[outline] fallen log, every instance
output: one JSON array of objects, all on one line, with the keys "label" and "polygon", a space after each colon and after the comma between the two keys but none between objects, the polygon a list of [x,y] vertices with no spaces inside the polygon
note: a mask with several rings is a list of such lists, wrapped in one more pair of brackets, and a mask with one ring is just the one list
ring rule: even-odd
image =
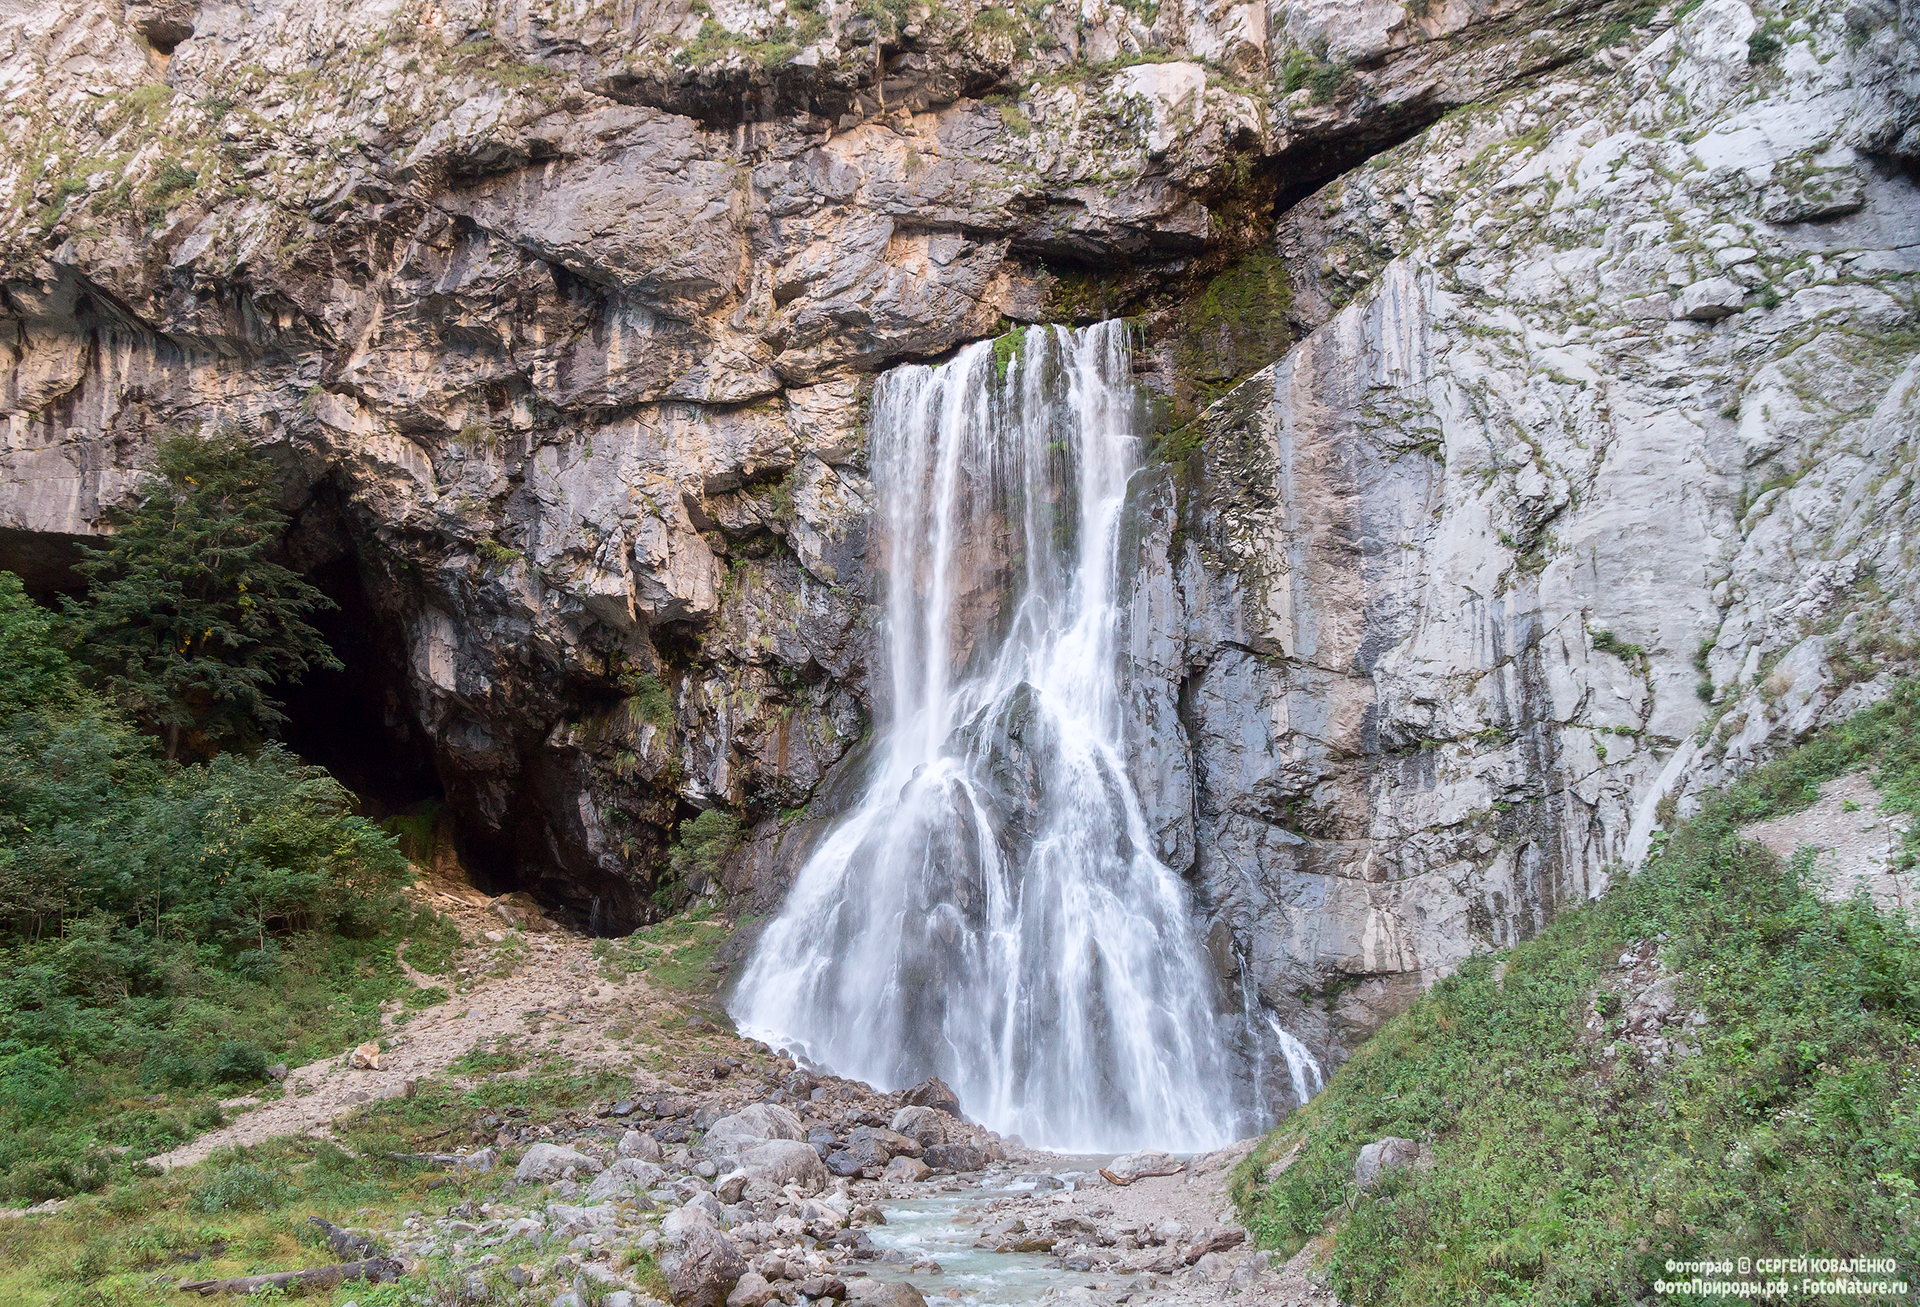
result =
[{"label": "fallen log", "polygon": [[352,1280],[364,1280],[374,1283],[399,1279],[405,1272],[404,1265],[395,1259],[382,1257],[355,1262],[284,1272],[213,1280],[184,1282],[177,1286],[179,1290],[206,1296],[223,1293],[250,1294],[266,1288],[326,1289]]},{"label": "fallen log", "polygon": [[1123,1187],[1128,1186],[1139,1179],[1170,1176],[1178,1174],[1185,1170],[1185,1163],[1179,1162],[1159,1169],[1134,1171],[1130,1176],[1122,1176],[1107,1168],[1100,1168],[1098,1173],[1112,1184]]},{"label": "fallen log", "polygon": [[385,1254],[383,1248],[371,1238],[346,1229],[317,1216],[310,1216],[310,1223],[317,1227],[325,1234],[329,1248],[337,1256],[359,1260],[379,1258]]},{"label": "fallen log", "polygon": [[1242,1244],[1247,1237],[1245,1229],[1229,1228],[1211,1233],[1206,1237],[1188,1246],[1184,1251],[1182,1259],[1186,1265],[1192,1266],[1207,1254],[1227,1251]]}]

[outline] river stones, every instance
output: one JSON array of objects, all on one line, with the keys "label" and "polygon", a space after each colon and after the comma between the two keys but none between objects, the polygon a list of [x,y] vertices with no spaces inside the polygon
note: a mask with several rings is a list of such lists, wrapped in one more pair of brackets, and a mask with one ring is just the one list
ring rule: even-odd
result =
[{"label": "river stones", "polygon": [[817,1193],[828,1184],[828,1168],[812,1146],[799,1140],[778,1139],[765,1141],[742,1149],[736,1154],[738,1169],[746,1172],[750,1182],[763,1182],[780,1189],[789,1183],[797,1184],[805,1193]]},{"label": "river stones", "polygon": [[587,1190],[588,1200],[597,1202],[620,1198],[633,1198],[665,1182],[668,1176],[666,1170],[655,1163],[622,1156],[614,1161],[603,1173],[596,1177]]},{"label": "river stones", "polygon": [[732,1149],[767,1140],[804,1140],[807,1135],[798,1116],[784,1106],[768,1103],[749,1105],[736,1113],[715,1119],[707,1129],[705,1143],[718,1149]]},{"label": "river stones", "polygon": [[933,1172],[920,1158],[901,1156],[892,1159],[885,1168],[882,1178],[887,1181],[911,1183],[926,1180]]},{"label": "river stones", "polygon": [[944,1120],[944,1115],[935,1108],[915,1105],[903,1107],[894,1113],[890,1123],[891,1130],[901,1135],[914,1140],[922,1147],[942,1145],[947,1142]]},{"label": "river stones", "polygon": [[733,1290],[746,1272],[746,1263],[732,1243],[709,1221],[696,1219],[685,1223],[669,1236],[668,1247],[658,1261],[675,1307],[725,1307]]},{"label": "river stones", "polygon": [[619,1157],[637,1159],[658,1164],[663,1160],[664,1152],[659,1141],[650,1135],[634,1129],[628,1129],[621,1138],[616,1150]]},{"label": "river stones", "polygon": [[926,1300],[913,1285],[903,1282],[880,1283],[867,1279],[855,1279],[846,1284],[848,1301],[858,1303],[862,1307],[927,1307]]},{"label": "river stones", "polygon": [[926,1148],[922,1154],[923,1160],[932,1168],[960,1172],[977,1171],[985,1167],[987,1160],[984,1150],[969,1144],[953,1144]]}]

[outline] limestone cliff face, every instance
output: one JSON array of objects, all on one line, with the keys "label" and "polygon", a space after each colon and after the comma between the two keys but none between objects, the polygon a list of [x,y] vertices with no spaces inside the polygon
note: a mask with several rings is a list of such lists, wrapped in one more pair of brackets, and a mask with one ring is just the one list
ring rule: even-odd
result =
[{"label": "limestone cliff face", "polygon": [[[872,712],[863,400],[873,372],[1026,322],[1146,310],[1142,368],[1175,413],[1273,361],[1177,436],[1142,489],[1133,642],[1142,772],[1171,862],[1190,870],[1221,968],[1338,1052],[1413,986],[1597,887],[1658,799],[1858,699],[1914,630],[1905,466],[1913,459],[1917,16],[1879,0],[1755,10],[1733,0],[1649,12],[1606,0],[930,7],[826,0],[511,6],[403,0],[0,4],[0,178],[14,202],[0,217],[0,562],[51,586],[167,428],[242,425],[284,463],[296,562],[354,572],[394,664],[395,714],[422,731],[471,855],[582,909],[598,895],[625,921],[644,913],[674,823],[718,803],[758,823],[726,879],[764,904],[851,785]],[[1288,318],[1225,361],[1188,309],[1249,253],[1284,284]]]},{"label": "limestone cliff face", "polygon": [[1761,17],[1739,0],[1706,0],[1653,40],[1456,115],[1300,203],[1280,223],[1303,313],[1326,318],[1297,348],[1207,411],[1203,439],[1148,487],[1133,614],[1147,786],[1159,796],[1168,856],[1193,859],[1221,966],[1335,1054],[1464,955],[1521,939],[1644,855],[1664,808],[1770,748],[1865,704],[1920,652],[1920,468],[1920,195],[1912,181],[1914,53],[1888,11],[1822,9],[1798,20]]}]

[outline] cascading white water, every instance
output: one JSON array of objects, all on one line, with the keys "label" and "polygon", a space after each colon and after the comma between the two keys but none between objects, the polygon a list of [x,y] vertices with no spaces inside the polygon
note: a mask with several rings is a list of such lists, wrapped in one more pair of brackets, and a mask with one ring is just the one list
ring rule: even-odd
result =
[{"label": "cascading white water", "polygon": [[891,714],[864,798],[804,865],[782,913],[765,931],[732,1003],[739,1029],[841,1074],[893,1089],[937,1073],[956,1089],[966,1112],[996,1129],[1062,1152],[1107,1152],[1147,1146],[1196,1151],[1229,1141],[1238,1123],[1232,1073],[1217,1025],[1216,1000],[1180,879],[1157,859],[1123,757],[1115,630],[1118,533],[1128,479],[1137,467],[1139,414],[1124,326],[1113,322],[1082,330],[1032,329],[1012,358],[976,344],[942,367],[902,367],[883,377],[874,394],[872,469],[888,532],[885,623]]}]

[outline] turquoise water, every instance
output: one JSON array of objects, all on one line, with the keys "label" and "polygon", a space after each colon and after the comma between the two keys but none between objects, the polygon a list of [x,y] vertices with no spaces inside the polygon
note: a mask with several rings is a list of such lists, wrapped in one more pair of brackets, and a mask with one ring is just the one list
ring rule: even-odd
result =
[{"label": "turquoise water", "polygon": [[[1061,1270],[1047,1253],[999,1253],[973,1246],[982,1229],[1000,1216],[984,1212],[986,1203],[997,1197],[1015,1197],[1031,1191],[1031,1184],[1004,1188],[976,1189],[880,1204],[888,1224],[869,1228],[867,1234],[876,1248],[899,1251],[912,1260],[932,1260],[942,1268],[939,1274],[911,1270],[910,1263],[866,1262],[865,1266],[874,1281],[910,1281],[932,1304],[961,1303],[971,1307],[1019,1307],[1042,1298],[1048,1291],[1107,1280],[1109,1276]],[[976,1214],[984,1217],[979,1224],[960,1224],[957,1217]]]}]

